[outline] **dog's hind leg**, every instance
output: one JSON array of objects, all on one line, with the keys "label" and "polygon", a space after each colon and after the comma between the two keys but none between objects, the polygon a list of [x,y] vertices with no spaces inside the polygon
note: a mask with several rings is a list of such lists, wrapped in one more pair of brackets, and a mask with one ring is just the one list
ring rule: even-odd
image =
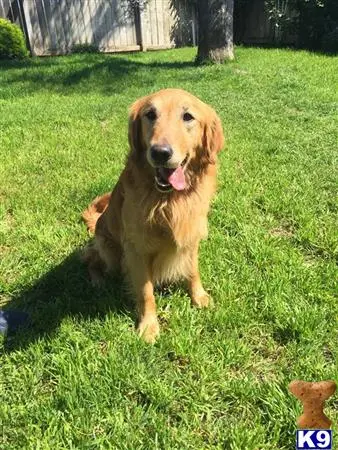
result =
[{"label": "dog's hind leg", "polygon": [[104,275],[108,272],[116,272],[120,270],[121,252],[121,247],[116,243],[99,235],[95,237],[94,241],[87,245],[83,254],[82,260],[87,263],[90,277],[93,285],[98,285],[102,284]]},{"label": "dog's hind leg", "polygon": [[101,258],[98,251],[95,247],[95,242],[90,242],[85,248],[81,256],[82,261],[87,264],[88,269],[91,282],[93,286],[100,286],[103,282],[103,276],[106,271],[106,267],[104,262]]}]

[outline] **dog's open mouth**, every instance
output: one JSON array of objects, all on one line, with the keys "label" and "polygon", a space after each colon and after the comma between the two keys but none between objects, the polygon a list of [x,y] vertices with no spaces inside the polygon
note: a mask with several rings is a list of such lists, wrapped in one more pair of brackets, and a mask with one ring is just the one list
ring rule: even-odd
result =
[{"label": "dog's open mouth", "polygon": [[185,165],[187,161],[188,155],[177,168],[170,168],[162,167],[156,168],[155,177],[155,184],[157,189],[161,192],[169,192],[173,189],[180,191],[185,189],[186,185],[186,180],[184,172]]}]

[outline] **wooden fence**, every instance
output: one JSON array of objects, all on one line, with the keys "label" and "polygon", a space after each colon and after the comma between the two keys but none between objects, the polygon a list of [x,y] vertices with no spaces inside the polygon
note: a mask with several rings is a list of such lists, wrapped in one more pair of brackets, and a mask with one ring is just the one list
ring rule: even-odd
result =
[{"label": "wooden fence", "polygon": [[[100,51],[109,52],[168,48],[176,46],[197,45],[197,21],[195,11],[189,0],[0,0],[0,17],[6,17],[21,26],[25,34],[28,45],[33,55],[43,55],[62,54],[71,52],[75,44],[94,44]],[[274,29],[268,19],[263,0],[251,0],[247,2],[235,2],[234,30],[236,43],[255,44],[269,44],[275,41]],[[296,36],[287,36],[284,43],[291,44],[295,42]]]},{"label": "wooden fence", "polygon": [[70,52],[76,44],[91,44],[96,46],[100,51],[109,52],[169,48],[181,45],[195,45],[197,40],[197,32],[196,19],[193,8],[189,4],[187,0],[147,0],[144,4],[129,0],[0,0],[0,17],[5,17],[19,24],[25,33],[27,42],[33,55],[41,55],[64,54]]}]

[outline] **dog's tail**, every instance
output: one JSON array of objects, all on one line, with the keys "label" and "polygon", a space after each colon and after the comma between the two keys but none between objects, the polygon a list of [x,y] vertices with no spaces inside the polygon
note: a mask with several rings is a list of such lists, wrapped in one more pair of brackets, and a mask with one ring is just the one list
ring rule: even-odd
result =
[{"label": "dog's tail", "polygon": [[86,224],[88,230],[94,234],[97,221],[106,209],[108,206],[111,195],[111,193],[107,193],[94,199],[94,200],[82,214],[82,217]]}]

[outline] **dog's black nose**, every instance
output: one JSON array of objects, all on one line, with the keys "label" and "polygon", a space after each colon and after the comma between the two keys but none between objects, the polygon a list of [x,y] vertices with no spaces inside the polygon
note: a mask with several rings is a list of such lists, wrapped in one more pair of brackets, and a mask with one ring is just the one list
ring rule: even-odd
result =
[{"label": "dog's black nose", "polygon": [[150,150],[151,155],[151,159],[157,164],[165,164],[169,160],[173,153],[173,152],[172,148],[168,145],[153,145]]}]

